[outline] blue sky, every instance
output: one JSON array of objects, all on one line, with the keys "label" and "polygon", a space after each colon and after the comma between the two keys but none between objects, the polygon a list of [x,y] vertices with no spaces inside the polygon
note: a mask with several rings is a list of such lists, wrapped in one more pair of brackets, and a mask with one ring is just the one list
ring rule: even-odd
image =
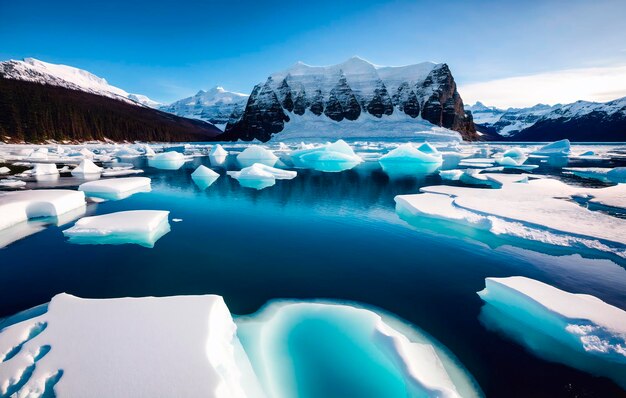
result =
[{"label": "blue sky", "polygon": [[[585,79],[584,71],[608,74],[602,86],[605,96],[626,94],[626,82],[618,81],[622,75],[610,76],[611,71],[626,64],[626,1],[618,1],[401,1],[383,2],[363,1],[267,1],[179,2],[113,0],[102,2],[33,0],[29,1],[0,1],[0,59],[33,57],[49,62],[67,64],[89,70],[128,91],[145,94],[159,101],[168,102],[216,85],[237,91],[247,92],[274,71],[284,69],[299,60],[314,65],[334,64],[356,54],[380,65],[400,65],[429,60],[448,63],[461,88],[468,86],[471,98],[513,104],[535,101],[537,89],[520,96],[507,96],[506,78],[551,74],[558,80],[560,71],[578,69],[575,79]],[[495,83],[500,97],[491,95]],[[582,92],[577,98],[596,95]],[[540,102],[555,102],[556,98]],[[564,85],[571,85],[571,77]]]}]

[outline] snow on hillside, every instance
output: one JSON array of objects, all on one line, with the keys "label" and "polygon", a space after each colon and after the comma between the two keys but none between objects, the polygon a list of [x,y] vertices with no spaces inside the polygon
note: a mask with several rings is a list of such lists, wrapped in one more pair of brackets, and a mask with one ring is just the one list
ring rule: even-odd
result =
[{"label": "snow on hillside", "polygon": [[122,89],[111,85],[104,79],[84,70],[70,66],[65,65],[48,63],[32,58],[25,58],[23,61],[15,60],[0,62],[0,76],[10,79],[27,81],[63,87],[70,89],[88,92],[99,95],[123,100],[130,103],[153,107],[158,106],[158,103],[143,95],[129,93]]},{"label": "snow on hillside", "polygon": [[193,96],[182,99],[167,105],[161,106],[160,109],[167,112],[175,114],[179,116],[198,119],[208,121],[214,124],[223,125],[232,119],[237,119],[242,113],[249,96],[250,95],[226,90],[222,87],[216,86],[207,91],[201,90]]}]

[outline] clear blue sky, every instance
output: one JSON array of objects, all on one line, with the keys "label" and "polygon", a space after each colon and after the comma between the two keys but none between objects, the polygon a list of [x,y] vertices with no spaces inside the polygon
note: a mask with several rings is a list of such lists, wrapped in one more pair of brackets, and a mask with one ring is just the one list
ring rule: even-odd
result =
[{"label": "clear blue sky", "polygon": [[216,85],[248,93],[254,84],[265,79],[271,72],[286,68],[298,60],[319,65],[338,63],[353,55],[358,55],[377,64],[399,65],[429,60],[448,63],[460,85],[566,69],[626,65],[626,1],[398,1],[388,2],[327,0],[305,1],[224,1],[216,2],[117,0],[102,2],[50,0],[10,1],[0,0],[0,59],[33,57],[50,62],[67,64],[86,69],[131,92],[142,93],[160,101],[168,102]]}]

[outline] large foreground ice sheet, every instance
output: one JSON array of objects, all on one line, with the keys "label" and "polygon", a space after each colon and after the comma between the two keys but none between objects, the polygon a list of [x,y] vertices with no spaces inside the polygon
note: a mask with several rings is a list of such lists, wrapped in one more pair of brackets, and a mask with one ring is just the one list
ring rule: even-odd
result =
[{"label": "large foreground ice sheet", "polygon": [[84,208],[85,204],[85,196],[83,192],[68,190],[27,190],[23,191],[0,193],[0,230],[2,230],[30,219],[42,217],[57,217],[74,210]]},{"label": "large foreground ice sheet", "polygon": [[144,177],[128,177],[124,178],[113,178],[87,182],[80,185],[78,189],[84,192],[88,196],[111,200],[117,200],[125,198],[139,192],[149,192],[151,189],[151,182],[150,178]]},{"label": "large foreground ice sheet", "polygon": [[481,312],[481,320],[486,327],[503,333],[545,359],[565,364],[594,374],[610,378],[626,389],[626,312],[608,304],[593,296],[581,294],[572,294],[535,280],[523,277],[510,277],[508,278],[486,278],[486,288],[478,293],[486,303]]},{"label": "large foreground ice sheet", "polygon": [[145,210],[135,210],[131,211],[124,211],[108,214],[81,218],[70,228],[62,232],[69,237],[71,243],[84,244],[120,244],[133,243],[148,247],[153,247],[157,240],[170,231],[168,219],[169,211]]},{"label": "large foreground ice sheet", "polygon": [[351,305],[313,302],[275,302],[253,316],[237,319],[238,335],[267,394],[273,398],[366,397],[474,397],[482,395],[461,365],[432,339],[389,316],[382,316],[375,312]]},{"label": "large foreground ice sheet", "polygon": [[409,218],[426,216],[450,220],[486,229],[496,234],[507,235],[559,246],[578,247],[609,252],[626,258],[626,220],[588,209],[574,202],[572,197],[597,197],[608,203],[617,204],[620,198],[626,196],[626,185],[621,184],[615,187],[596,189],[573,187],[557,180],[546,178],[533,180],[526,183],[517,183],[510,180],[501,180],[502,189],[483,189],[447,186],[433,186],[421,188],[422,194],[395,196],[397,212]]},{"label": "large foreground ice sheet", "polygon": [[236,327],[222,298],[214,295],[107,299],[83,299],[60,293],[51,300],[46,313],[10,326],[0,332],[0,395],[10,395],[14,393],[19,397],[39,397],[44,391],[49,395],[53,390],[58,398],[79,397],[135,398],[140,397],[182,397],[251,398],[263,396],[235,333]]}]

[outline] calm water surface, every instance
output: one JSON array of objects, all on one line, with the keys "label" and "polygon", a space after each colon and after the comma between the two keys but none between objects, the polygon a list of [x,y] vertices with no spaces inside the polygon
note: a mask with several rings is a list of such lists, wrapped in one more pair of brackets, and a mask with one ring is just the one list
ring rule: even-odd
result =
[{"label": "calm water surface", "polygon": [[[583,257],[575,253],[504,240],[426,220],[408,223],[395,214],[394,195],[416,193],[421,186],[441,183],[438,176],[390,179],[375,162],[367,162],[354,169],[338,173],[299,170],[297,178],[260,191],[241,187],[236,180],[223,176],[205,191],[197,188],[189,175],[201,163],[209,165],[208,158],[198,158],[173,172],[149,168],[142,159],[134,160],[152,179],[153,191],[122,200],[89,205],[88,214],[102,214],[124,210],[149,209],[170,211],[171,230],[151,249],[135,245],[69,245],[61,231],[69,226],[53,226],[0,250],[0,318],[51,300],[56,293],[67,292],[84,298],[215,293],[223,296],[234,314],[249,314],[275,298],[353,300],[392,312],[428,332],[451,350],[472,374],[488,397],[614,397],[626,395],[610,381],[537,358],[520,346],[484,328],[477,318],[483,303],[475,293],[484,288],[484,278],[521,275],[543,281],[565,290],[591,294],[626,310],[626,271],[620,259]],[[171,222],[172,218],[181,218],[183,222]]]}]

